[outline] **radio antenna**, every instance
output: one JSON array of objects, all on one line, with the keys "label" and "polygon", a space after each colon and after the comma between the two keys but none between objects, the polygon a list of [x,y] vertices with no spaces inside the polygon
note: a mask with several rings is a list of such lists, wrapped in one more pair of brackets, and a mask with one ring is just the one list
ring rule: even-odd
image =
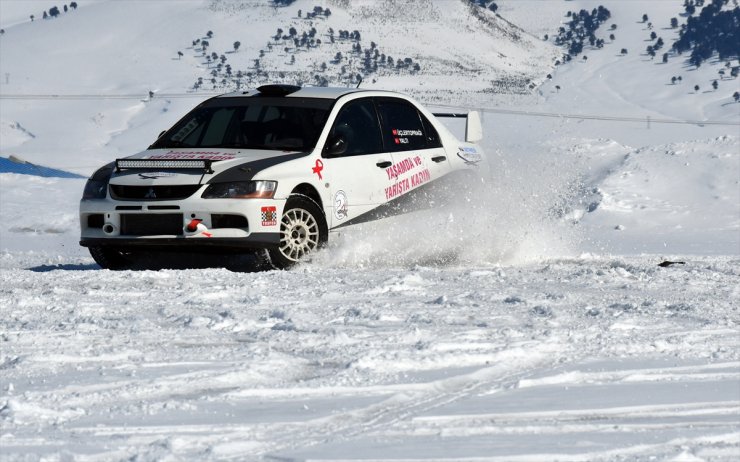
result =
[{"label": "radio antenna", "polygon": [[358,89],[360,86],[363,80],[362,81],[362,77],[361,75],[357,76],[359,77],[359,81],[356,87]]}]

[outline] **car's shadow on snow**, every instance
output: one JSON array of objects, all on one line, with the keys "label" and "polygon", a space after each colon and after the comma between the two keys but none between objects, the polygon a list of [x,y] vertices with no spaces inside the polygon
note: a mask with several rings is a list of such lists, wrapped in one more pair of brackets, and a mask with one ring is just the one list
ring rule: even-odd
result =
[{"label": "car's shadow on snow", "polygon": [[[190,255],[186,254],[180,255],[166,254],[153,252],[139,258],[128,270],[132,271],[185,270],[223,268],[234,272],[249,273],[267,271],[273,268],[257,257],[250,254],[246,255]],[[65,271],[99,271],[104,269],[95,263],[87,264],[45,264],[27,268],[28,271],[42,273],[60,270]]]},{"label": "car's shadow on snow", "polygon": [[56,264],[54,265],[41,265],[29,268],[28,269],[29,271],[42,273],[49,272],[57,270],[68,271],[85,271],[98,270],[101,268],[96,264]]}]

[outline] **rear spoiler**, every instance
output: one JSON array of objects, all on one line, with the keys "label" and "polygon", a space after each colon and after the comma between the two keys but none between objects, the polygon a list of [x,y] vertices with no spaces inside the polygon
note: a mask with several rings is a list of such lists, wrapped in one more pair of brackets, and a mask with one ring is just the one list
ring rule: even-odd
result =
[{"label": "rear spoiler", "polygon": [[471,143],[477,143],[483,139],[483,135],[480,114],[478,111],[471,111],[467,113],[433,113],[434,116],[440,118],[465,118],[466,120],[465,141]]}]

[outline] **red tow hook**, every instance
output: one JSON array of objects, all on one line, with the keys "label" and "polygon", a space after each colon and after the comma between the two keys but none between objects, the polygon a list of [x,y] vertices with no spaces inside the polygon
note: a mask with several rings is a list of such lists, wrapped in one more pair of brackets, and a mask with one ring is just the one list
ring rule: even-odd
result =
[{"label": "red tow hook", "polygon": [[203,221],[200,219],[193,219],[186,227],[187,231],[192,233],[196,231],[197,231],[198,224],[199,224]]},{"label": "red tow hook", "polygon": [[184,229],[189,233],[194,233],[199,232],[205,236],[211,238],[212,234],[208,232],[208,228],[202,224],[202,219],[197,219],[192,219],[190,223]]}]

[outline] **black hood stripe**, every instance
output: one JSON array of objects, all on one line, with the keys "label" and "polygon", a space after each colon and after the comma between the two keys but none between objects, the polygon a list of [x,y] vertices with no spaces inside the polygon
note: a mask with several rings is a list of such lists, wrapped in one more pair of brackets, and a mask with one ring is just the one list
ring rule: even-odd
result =
[{"label": "black hood stripe", "polygon": [[238,181],[249,181],[260,172],[266,169],[282,163],[309,156],[311,152],[299,152],[297,153],[291,153],[253,161],[247,161],[232,167],[217,174],[208,181],[207,184],[218,183],[224,183]]},{"label": "black hood stripe", "polygon": [[473,180],[470,176],[474,173],[469,170],[458,170],[447,174],[379,206],[365,213],[333,227],[333,230],[353,225],[404,214],[416,211],[434,208],[445,205],[453,196],[451,192],[460,189],[460,184],[471,184]]}]

